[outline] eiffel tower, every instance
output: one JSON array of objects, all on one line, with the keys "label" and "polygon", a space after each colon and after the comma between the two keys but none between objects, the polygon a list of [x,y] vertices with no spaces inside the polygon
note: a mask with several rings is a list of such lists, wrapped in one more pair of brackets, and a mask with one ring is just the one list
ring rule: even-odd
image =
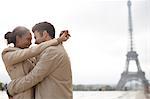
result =
[{"label": "eiffel tower", "polygon": [[[138,56],[137,52],[133,50],[133,40],[132,31],[133,33],[132,23],[131,8],[131,2],[132,1],[128,0],[127,4],[128,6],[128,15],[129,13],[128,18],[128,20],[129,30],[128,30],[130,34],[130,51],[128,51],[126,56],[127,56],[126,62],[126,66],[125,71],[121,74],[121,78],[118,83],[116,89],[117,90],[124,90],[125,85],[128,81],[137,80],[141,80],[141,81],[143,85],[145,90],[148,90],[149,85],[148,81],[145,76],[145,72],[143,72],[141,68],[139,63]],[[127,69],[129,69],[129,65],[130,61],[135,61],[136,63],[137,68],[137,72],[131,72]]]}]

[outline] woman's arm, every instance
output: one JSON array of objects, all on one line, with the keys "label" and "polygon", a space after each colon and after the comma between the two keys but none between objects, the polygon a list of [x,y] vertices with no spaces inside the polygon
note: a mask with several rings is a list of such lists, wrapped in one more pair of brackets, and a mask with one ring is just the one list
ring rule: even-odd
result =
[{"label": "woman's arm", "polygon": [[50,46],[52,46],[60,44],[62,42],[67,40],[68,38],[65,37],[69,34],[65,32],[64,31],[63,35],[61,35],[58,39],[54,39],[41,43],[40,44],[33,47],[24,49],[10,50],[4,50],[2,53],[2,58],[6,66],[10,66],[17,63],[21,62],[29,58],[30,58],[34,57],[38,55],[45,49]]},{"label": "woman's arm", "polygon": [[33,47],[24,49],[9,50],[7,50],[7,49],[2,52],[2,58],[6,66],[7,64],[7,66],[11,65],[21,62],[29,58],[30,58],[34,57],[38,55],[45,49],[50,46],[54,45],[58,45],[58,41],[57,39],[53,39],[48,41],[47,41]]}]

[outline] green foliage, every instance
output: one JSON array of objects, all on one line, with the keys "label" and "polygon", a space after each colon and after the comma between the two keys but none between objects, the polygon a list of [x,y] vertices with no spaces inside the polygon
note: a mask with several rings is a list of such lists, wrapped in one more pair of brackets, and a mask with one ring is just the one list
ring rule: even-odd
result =
[{"label": "green foliage", "polygon": [[1,81],[0,83],[0,90],[2,90],[2,87],[3,83]]},{"label": "green foliage", "polygon": [[80,84],[78,85],[73,85],[73,90],[76,91],[110,91],[115,90],[113,86],[109,85],[84,85]]},{"label": "green foliage", "polygon": [[4,88],[4,85],[1,81],[0,84],[0,92],[2,90],[3,92]]}]

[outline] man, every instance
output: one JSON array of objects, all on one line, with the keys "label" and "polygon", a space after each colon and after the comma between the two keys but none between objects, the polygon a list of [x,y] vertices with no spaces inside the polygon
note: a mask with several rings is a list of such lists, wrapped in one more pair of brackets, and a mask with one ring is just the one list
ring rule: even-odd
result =
[{"label": "man", "polygon": [[[7,86],[9,94],[13,96],[14,95],[18,93],[22,92],[36,85],[35,90],[35,99],[72,99],[72,79],[71,66],[69,58],[62,44],[61,44],[57,46],[52,46],[47,48],[37,57],[37,61],[36,65],[32,71],[28,74],[22,78],[19,78],[11,81]],[[36,41],[35,40],[36,44],[39,44],[48,40],[55,38],[55,30],[52,24],[51,24],[47,22],[42,22],[37,24],[32,28]]]}]

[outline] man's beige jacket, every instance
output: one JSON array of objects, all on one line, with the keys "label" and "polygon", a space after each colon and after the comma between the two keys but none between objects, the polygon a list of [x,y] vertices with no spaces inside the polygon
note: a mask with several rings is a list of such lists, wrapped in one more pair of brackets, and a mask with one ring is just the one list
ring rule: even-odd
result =
[{"label": "man's beige jacket", "polygon": [[63,46],[61,44],[57,46],[51,46],[47,48],[38,56],[37,61],[38,61],[36,65],[32,71],[24,77],[11,81],[9,85],[8,86],[9,93],[12,95],[22,92],[31,88],[36,85],[35,92],[35,99],[72,99],[72,79],[71,66],[69,58]]}]

